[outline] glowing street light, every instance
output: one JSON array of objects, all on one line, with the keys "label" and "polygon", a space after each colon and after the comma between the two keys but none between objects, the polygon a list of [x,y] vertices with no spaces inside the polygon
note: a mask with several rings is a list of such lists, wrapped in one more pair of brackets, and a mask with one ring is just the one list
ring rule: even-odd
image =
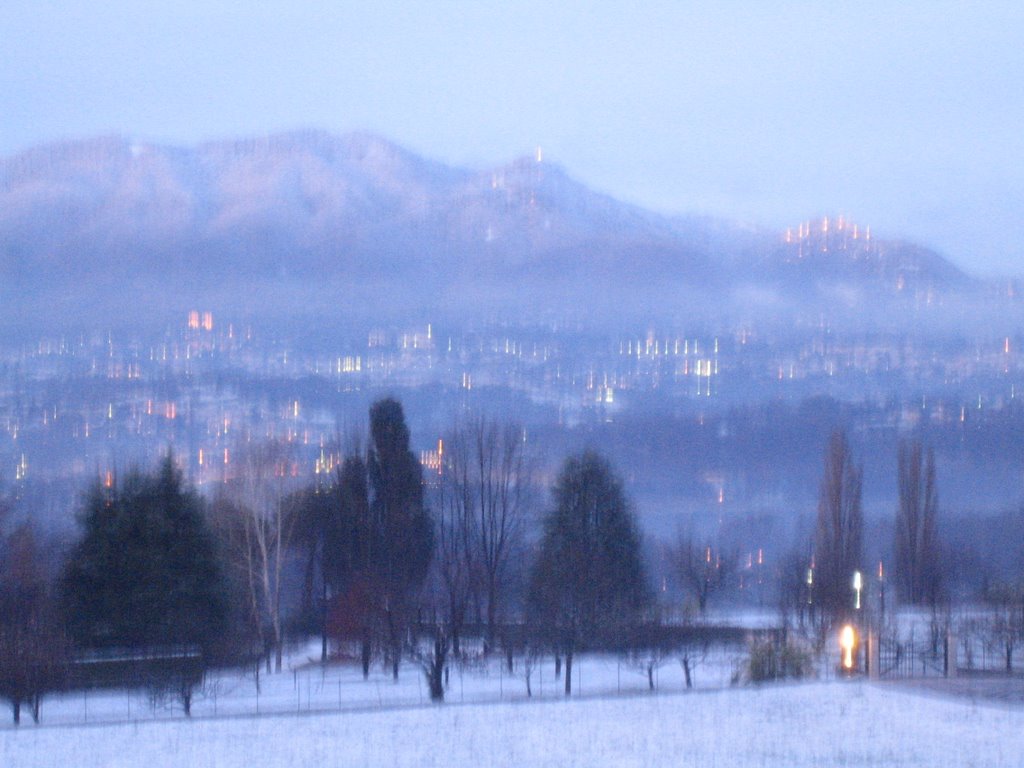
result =
[{"label": "glowing street light", "polygon": [[860,571],[855,571],[853,575],[853,588],[855,592],[855,610],[861,610],[861,593],[863,586],[863,578]]},{"label": "glowing street light", "polygon": [[839,641],[840,647],[842,651],[842,660],[841,665],[843,670],[847,672],[852,672],[854,667],[854,650],[856,646],[856,634],[852,625],[847,624],[843,626],[840,632]]}]

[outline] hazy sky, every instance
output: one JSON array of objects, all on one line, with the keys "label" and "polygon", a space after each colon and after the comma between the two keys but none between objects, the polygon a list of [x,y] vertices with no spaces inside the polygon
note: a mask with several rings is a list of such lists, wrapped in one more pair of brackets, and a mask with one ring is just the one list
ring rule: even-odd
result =
[{"label": "hazy sky", "polygon": [[375,130],[421,154],[480,169],[505,162],[538,146],[577,178],[612,195],[666,212],[705,212],[779,228],[822,213],[841,212],[887,236],[904,235],[937,247],[965,267],[983,273],[1024,271],[1024,4],[1017,2],[638,2],[303,1],[127,0],[78,1],[4,0],[0,5],[0,154],[7,155],[41,142],[113,133],[174,144],[299,128]]}]

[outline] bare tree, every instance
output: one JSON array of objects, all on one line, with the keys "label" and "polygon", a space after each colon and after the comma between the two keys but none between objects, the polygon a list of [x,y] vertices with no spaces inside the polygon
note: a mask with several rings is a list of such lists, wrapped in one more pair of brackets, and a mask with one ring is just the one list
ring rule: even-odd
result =
[{"label": "bare tree", "polygon": [[693,679],[695,670],[704,663],[710,652],[710,640],[705,637],[696,636],[691,639],[685,640],[678,649],[677,654],[683,671],[686,688],[689,689],[693,687]]},{"label": "bare tree", "polygon": [[543,656],[542,647],[538,642],[527,633],[528,636],[522,648],[521,661],[519,668],[519,674],[524,680],[526,687],[527,696],[532,698],[532,678],[535,671],[539,668]]},{"label": "bare tree", "polygon": [[493,647],[504,600],[511,554],[518,541],[530,504],[533,485],[533,465],[528,455],[522,426],[512,423],[503,423],[479,416],[452,430],[446,441],[443,487],[449,502],[458,507],[457,515],[464,532],[468,572],[479,581],[480,599],[486,610],[486,648]]},{"label": "bare tree", "polygon": [[997,655],[1003,655],[1006,673],[1012,673],[1014,652],[1024,641],[1024,588],[1018,583],[992,585],[983,598],[988,606],[988,616],[982,619],[984,643]]},{"label": "bare tree", "polygon": [[824,471],[818,505],[815,546],[814,599],[827,618],[835,618],[851,607],[853,573],[860,567],[862,545],[863,515],[861,504],[862,470],[856,466],[845,434],[837,429],[830,437],[825,456]]},{"label": "bare tree", "polygon": [[450,440],[450,458],[436,496],[435,515],[436,548],[434,562],[434,586],[435,608],[439,609],[454,653],[459,655],[462,630],[478,579],[479,538],[474,503],[473,486],[469,479],[471,463],[464,454],[467,443],[461,440]]},{"label": "bare tree", "polygon": [[783,626],[789,627],[795,617],[801,630],[805,625],[805,620],[813,609],[812,594],[813,580],[808,584],[808,574],[811,563],[811,557],[797,548],[786,553],[781,559],[778,572],[778,605]]},{"label": "bare tree", "polygon": [[636,670],[646,677],[650,691],[654,691],[656,687],[656,672],[675,656],[674,650],[667,644],[663,642],[648,642],[639,644],[627,650],[624,659],[627,666]]},{"label": "bare tree", "polygon": [[430,697],[433,702],[443,702],[444,698],[446,679],[446,670],[450,645],[450,640],[443,622],[437,622],[434,627],[432,636],[428,640],[428,645],[425,650],[419,643],[413,643],[410,652],[413,659],[422,669],[426,678]]},{"label": "bare tree", "polygon": [[693,594],[697,598],[699,610],[702,615],[706,612],[707,604],[712,597],[726,590],[730,585],[736,569],[737,559],[735,553],[726,553],[719,547],[710,544],[698,545],[692,537],[680,535],[677,542],[669,551],[669,562],[682,587]]},{"label": "bare tree", "polygon": [[898,449],[898,483],[899,505],[896,516],[895,535],[895,576],[902,596],[908,603],[935,605],[940,587],[939,551],[936,524],[938,502],[936,485],[934,451],[929,449],[924,459],[921,442],[901,443]]},{"label": "bare tree", "polygon": [[218,506],[227,519],[222,521],[228,535],[233,562],[240,571],[247,587],[250,608],[259,638],[273,649],[275,671],[281,671],[283,650],[282,591],[285,568],[289,557],[295,517],[287,502],[291,472],[291,455],[287,446],[277,441],[249,446],[242,452],[242,473],[225,491],[225,497]]},{"label": "bare tree", "polygon": [[238,615],[236,629],[239,634],[236,641],[246,654],[251,654],[254,661],[255,685],[260,690],[260,673],[267,647],[262,600],[257,577],[256,557],[246,535],[245,514],[239,507],[237,502],[222,493],[216,498],[211,506],[211,519],[224,548],[230,586]]}]

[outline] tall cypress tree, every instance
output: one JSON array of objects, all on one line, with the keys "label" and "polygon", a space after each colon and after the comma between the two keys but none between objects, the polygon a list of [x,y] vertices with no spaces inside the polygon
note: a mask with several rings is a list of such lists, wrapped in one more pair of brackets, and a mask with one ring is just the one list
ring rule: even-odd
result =
[{"label": "tall cypress tree", "polygon": [[894,541],[895,575],[901,596],[907,603],[934,605],[939,596],[940,581],[939,546],[937,531],[938,498],[937,493],[934,452],[929,448],[926,459],[920,442],[900,442],[898,449],[898,494],[899,504],[896,516]]},{"label": "tall cypress tree", "polygon": [[402,642],[411,614],[411,598],[425,580],[432,556],[434,543],[432,523],[424,505],[421,467],[409,447],[409,434],[401,404],[391,397],[375,402],[370,409],[370,442],[367,465],[372,495],[370,510],[373,529],[369,537],[377,549],[371,554],[377,581],[383,593],[382,605],[393,674],[397,678]]},{"label": "tall cypress tree", "polygon": [[854,463],[852,452],[844,432],[836,430],[830,436],[826,452],[818,506],[814,548],[815,566],[814,586],[816,603],[823,609],[826,618],[836,619],[853,609],[852,579],[855,571],[861,568],[863,526],[863,514],[861,502],[862,469]]}]

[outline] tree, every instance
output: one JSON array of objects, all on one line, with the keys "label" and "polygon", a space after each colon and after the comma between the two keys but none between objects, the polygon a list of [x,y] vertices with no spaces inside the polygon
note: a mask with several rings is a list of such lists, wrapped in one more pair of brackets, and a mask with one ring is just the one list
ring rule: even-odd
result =
[{"label": "tree", "polygon": [[565,694],[570,696],[573,655],[580,647],[621,644],[623,630],[632,627],[649,599],[641,555],[639,535],[633,513],[617,478],[606,460],[594,452],[586,451],[565,461],[553,488],[553,507],[546,517],[538,554],[530,576],[530,606],[536,623],[543,627],[545,636],[566,658]]},{"label": "tree", "polygon": [[681,537],[669,553],[670,564],[683,587],[692,593],[697,599],[700,613],[705,613],[709,599],[728,588],[736,568],[736,554],[723,553],[721,549],[707,544],[700,546],[690,537]]},{"label": "tree", "polygon": [[121,647],[135,649],[192,645],[208,650],[223,630],[226,614],[225,586],[215,539],[207,523],[202,502],[193,489],[186,487],[170,453],[152,475],[133,470],[118,483],[110,487],[95,485],[89,494],[81,520],[83,534],[66,563],[61,582],[72,638],[82,647]]},{"label": "tree", "polygon": [[[647,679],[649,690],[654,691],[656,687],[655,676],[658,670],[674,656],[677,649],[666,633],[660,616],[645,624],[632,634],[630,643],[623,657],[627,665],[643,674]],[[689,671],[687,671],[687,687],[690,687]]]},{"label": "tree", "polygon": [[[288,482],[291,460],[287,447],[277,442],[267,442],[237,453],[243,453],[241,474],[226,490],[218,505],[220,522],[226,532],[233,563],[240,571],[247,587],[250,608],[258,634],[273,650],[275,671],[280,672],[283,664],[283,645],[282,588],[296,520],[295,505],[288,503]],[[270,636],[265,637],[264,625]]]},{"label": "tree", "polygon": [[862,470],[855,465],[845,433],[838,430],[832,433],[827,446],[818,506],[815,541],[814,599],[827,618],[834,618],[846,612],[852,605],[852,576],[860,567],[862,545],[863,515],[861,504]]},{"label": "tree", "polygon": [[[97,484],[90,492],[81,521],[85,531],[67,561],[60,583],[71,637],[82,648],[114,647],[154,656],[169,653],[176,659],[194,658],[200,664],[211,656],[224,631],[228,612],[226,584],[215,538],[207,524],[204,505],[193,489],[185,487],[170,453],[152,475],[133,470],[119,483],[108,487]],[[192,688],[200,678],[191,662],[183,662],[147,678],[147,682],[157,688],[173,688],[180,698],[187,715],[190,711]]]},{"label": "tree", "polygon": [[936,605],[941,579],[937,530],[937,496],[934,453],[930,448],[924,459],[921,442],[901,442],[898,449],[898,483],[899,505],[896,516],[894,549],[895,555],[895,577],[902,596],[908,603]]},{"label": "tree", "polygon": [[0,698],[6,699],[11,705],[14,723],[19,725],[22,704],[29,704],[34,721],[38,722],[41,698],[45,693],[60,688],[66,669],[67,643],[62,624],[58,617],[48,582],[40,563],[40,554],[33,531],[29,525],[23,524],[6,537],[0,536]]},{"label": "tree", "polygon": [[[440,612],[446,636],[450,638],[453,652],[457,655],[461,652],[461,633],[478,579],[479,535],[474,503],[474,490],[468,478],[469,463],[458,457],[446,464],[436,499],[434,528],[436,539],[433,587],[435,606]],[[462,446],[456,441],[451,441],[457,451]]]},{"label": "tree", "polygon": [[295,513],[294,545],[304,561],[301,612],[304,626],[311,627],[316,626],[321,634],[321,661],[326,662],[328,655],[328,641],[326,608],[330,583],[327,565],[328,554],[337,546],[333,543],[337,514],[336,487],[318,484],[300,491],[289,502]]},{"label": "tree", "polygon": [[511,423],[503,425],[481,418],[470,425],[469,435],[473,451],[475,479],[478,487],[479,560],[484,582],[488,644],[492,646],[495,638],[495,626],[503,600],[510,555],[518,542],[523,521],[529,509],[532,486],[532,465],[526,454],[526,447],[521,426]]},{"label": "tree", "polygon": [[803,628],[805,624],[805,617],[813,607],[812,598],[813,581],[809,584],[807,578],[812,558],[805,552],[795,549],[788,552],[781,558],[778,575],[778,603],[783,625],[788,627],[793,617],[797,618],[799,627]]},{"label": "tree", "polygon": [[449,647],[449,639],[443,626],[438,626],[431,641],[431,649],[429,653],[422,654],[417,651],[417,657],[424,670],[427,679],[430,698],[435,702],[442,702],[444,698],[445,678],[444,674]]},{"label": "tree", "polygon": [[[475,592],[486,613],[486,648],[492,647],[507,588],[511,555],[520,539],[523,521],[529,509],[532,486],[532,466],[527,456],[522,427],[512,423],[502,423],[478,416],[452,430],[444,442],[444,460],[439,496],[439,509],[444,525],[457,535],[439,541],[439,556],[450,562],[449,550],[453,545],[460,548],[458,577],[466,583],[446,579],[459,589],[456,605],[466,608],[471,592]],[[452,637],[454,648],[458,652],[458,627]],[[439,536],[448,535],[439,529]]]},{"label": "tree", "polygon": [[371,512],[369,493],[367,464],[358,449],[343,461],[338,473],[337,484],[338,521],[335,542],[326,547],[326,570],[335,592],[331,608],[331,635],[338,637],[354,637],[360,643],[363,677],[368,677],[374,642],[383,602],[383,589],[378,560],[381,532]]},{"label": "tree", "polygon": [[314,616],[322,636],[321,658],[326,661],[327,655],[329,605],[367,573],[366,554],[369,550],[370,524],[366,466],[357,449],[355,454],[345,457],[334,478],[302,490],[288,499],[287,505],[295,515],[294,540],[305,561],[302,596],[303,614],[311,620]]},{"label": "tree", "polygon": [[370,510],[372,521],[371,543],[374,548],[370,555],[373,570],[383,598],[381,604],[393,676],[397,679],[403,641],[410,621],[415,593],[424,584],[435,545],[432,524],[424,505],[421,466],[409,448],[409,434],[401,404],[393,399],[387,398],[376,402],[370,407],[370,441],[367,465],[372,495]]},{"label": "tree", "polygon": [[1024,641],[1024,587],[1019,583],[1000,583],[990,587],[983,597],[989,608],[987,616],[981,619],[984,642],[997,655],[1003,655],[1005,663],[1005,670],[1008,674],[1013,672],[1013,658],[1015,649]]}]

